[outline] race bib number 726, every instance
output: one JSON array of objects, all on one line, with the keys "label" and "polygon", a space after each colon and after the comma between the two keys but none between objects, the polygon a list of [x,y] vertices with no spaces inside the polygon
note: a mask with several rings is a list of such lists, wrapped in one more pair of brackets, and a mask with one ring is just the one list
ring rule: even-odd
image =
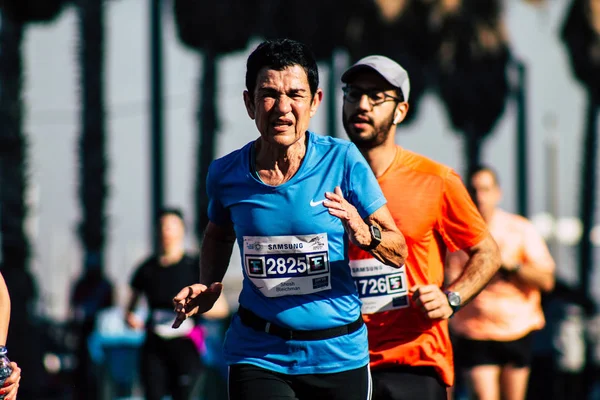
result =
[{"label": "race bib number 726", "polygon": [[373,258],[357,260],[350,260],[351,273],[354,279],[359,296],[362,302],[362,310],[363,314],[369,314],[401,308],[408,307],[407,285],[406,280],[405,266],[398,268],[391,267],[384,264]]}]

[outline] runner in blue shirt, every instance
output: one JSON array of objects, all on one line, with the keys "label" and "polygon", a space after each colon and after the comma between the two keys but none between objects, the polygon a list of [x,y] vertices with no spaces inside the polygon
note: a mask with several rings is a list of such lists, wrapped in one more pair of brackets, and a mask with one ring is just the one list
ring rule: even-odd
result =
[{"label": "runner in blue shirt", "polygon": [[255,122],[260,134],[258,139],[212,163],[207,179],[209,221],[202,244],[200,283],[182,289],[174,300],[178,315],[174,327],[190,316],[210,309],[222,290],[222,282],[236,239],[240,249],[244,279],[238,312],[233,318],[223,346],[229,367],[229,399],[369,399],[371,390],[366,329],[360,313],[360,301],[350,272],[347,251],[349,241],[370,252],[383,263],[396,267],[403,265],[407,252],[405,241],[387,209],[386,201],[370,168],[353,143],[310,133],[308,126],[322,99],[316,62],[308,47],[291,39],[263,42],[248,58],[244,99],[248,114]]}]

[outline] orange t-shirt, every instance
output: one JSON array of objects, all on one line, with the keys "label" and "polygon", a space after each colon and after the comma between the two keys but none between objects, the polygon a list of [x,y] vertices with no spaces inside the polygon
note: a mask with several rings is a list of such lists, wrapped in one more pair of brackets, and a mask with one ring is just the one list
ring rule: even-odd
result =
[{"label": "orange t-shirt", "polygon": [[364,318],[368,326],[371,367],[402,365],[434,367],[445,384],[452,386],[454,377],[452,348],[446,320],[430,321],[412,303],[407,289],[415,285],[435,284],[441,287],[444,282],[444,262],[447,249],[454,251],[470,247],[480,242],[488,232],[486,225],[472,201],[459,176],[450,168],[417,154],[398,147],[393,163],[378,180],[385,196],[388,201],[387,205],[398,227],[405,236],[408,247],[408,256],[404,267],[397,269],[383,265],[373,258],[371,254],[351,245],[349,254],[351,268],[363,305]]},{"label": "orange t-shirt", "polygon": [[[519,339],[534,330],[541,329],[545,323],[541,302],[540,290],[524,283],[513,277],[506,277],[498,272],[483,290],[453,318],[450,324],[453,331],[462,336],[476,340],[510,341]],[[543,239],[530,222],[523,217],[497,209],[489,224],[490,231],[499,247],[503,263],[507,265],[523,264],[528,268],[535,268],[543,271],[554,272],[555,264]],[[447,269],[450,280],[459,275],[466,261],[466,255],[460,251],[448,257]]]}]

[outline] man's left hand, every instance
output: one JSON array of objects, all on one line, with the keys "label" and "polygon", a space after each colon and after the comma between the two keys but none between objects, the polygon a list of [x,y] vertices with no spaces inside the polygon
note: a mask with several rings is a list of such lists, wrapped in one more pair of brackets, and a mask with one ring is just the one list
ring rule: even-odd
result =
[{"label": "man's left hand", "polygon": [[453,311],[448,302],[446,294],[437,285],[415,285],[409,290],[412,295],[412,301],[428,319],[432,320],[441,319],[447,319],[451,317],[453,313]]},{"label": "man's left hand", "polygon": [[11,362],[10,365],[12,369],[12,373],[5,381],[3,385],[0,389],[0,394],[5,394],[5,400],[16,400],[20,381],[21,377],[21,370],[15,362]]}]

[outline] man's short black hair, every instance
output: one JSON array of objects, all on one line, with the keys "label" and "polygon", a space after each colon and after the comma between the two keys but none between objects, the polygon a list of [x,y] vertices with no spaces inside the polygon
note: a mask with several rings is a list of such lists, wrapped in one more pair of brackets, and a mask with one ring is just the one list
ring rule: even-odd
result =
[{"label": "man's short black hair", "polygon": [[314,54],[308,46],[295,40],[287,39],[275,39],[263,42],[249,55],[247,62],[247,67],[245,80],[247,89],[253,99],[257,78],[260,70],[266,67],[269,69],[280,71],[293,66],[298,65],[303,68],[306,73],[311,93],[314,97],[319,85],[319,79],[318,68]]},{"label": "man's short black hair", "polygon": [[475,166],[469,171],[466,184],[471,187],[471,183],[474,176],[481,172],[487,172],[491,175],[496,186],[500,187],[500,184],[497,172],[491,167],[487,165],[481,164]]},{"label": "man's short black hair", "polygon": [[163,217],[168,215],[172,215],[177,216],[183,223],[184,221],[184,216],[183,212],[180,208],[176,207],[165,207],[161,209],[160,209],[156,217],[156,220],[159,221]]}]

